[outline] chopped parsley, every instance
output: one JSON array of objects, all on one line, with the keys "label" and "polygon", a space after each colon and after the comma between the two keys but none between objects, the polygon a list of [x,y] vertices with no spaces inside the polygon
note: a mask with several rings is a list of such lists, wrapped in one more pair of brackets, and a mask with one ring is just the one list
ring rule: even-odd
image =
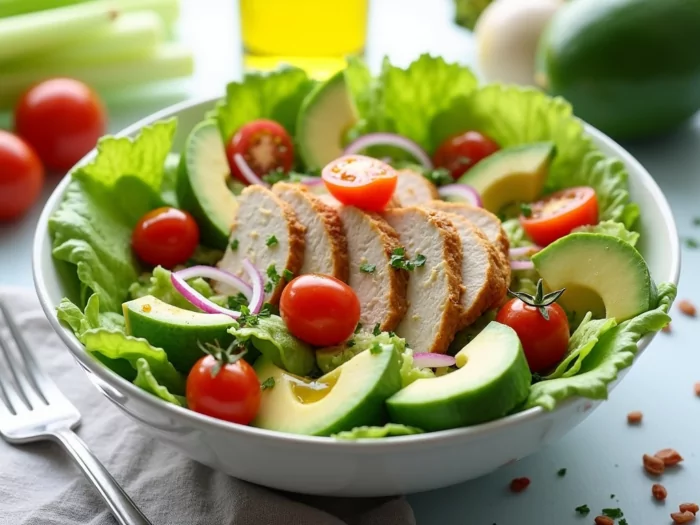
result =
[{"label": "chopped parsley", "polygon": [[424,177],[438,187],[441,186],[453,183],[454,181],[450,171],[444,168],[439,168],[431,170],[424,170],[423,173]]},{"label": "chopped parsley", "polygon": [[696,249],[700,247],[700,243],[694,238],[689,237],[685,239],[685,246],[691,249]]},{"label": "chopped parsley", "polygon": [[250,313],[248,306],[244,305],[240,305],[240,309],[241,315],[238,320],[240,324],[249,326],[253,326],[258,325],[259,321],[258,316]]},{"label": "chopped parsley", "polygon": [[294,273],[287,269],[284,269],[283,273],[282,274],[283,278],[288,282],[292,280],[294,277]]},{"label": "chopped parsley", "polygon": [[380,335],[381,331],[379,322],[374,326],[373,331],[373,335],[376,336]]},{"label": "chopped parsley", "polygon": [[266,271],[267,276],[269,280],[265,285],[264,290],[266,293],[270,293],[276,286],[280,280],[280,275],[278,274],[274,264],[271,264]]},{"label": "chopped parsley", "polygon": [[271,293],[274,287],[271,281],[269,281],[265,284],[264,288],[264,292],[267,293]]},{"label": "chopped parsley", "polygon": [[274,387],[275,385],[275,381],[274,377],[271,376],[264,380],[261,385],[261,389],[264,390],[270,389]]},{"label": "chopped parsley", "polygon": [[275,235],[270,235],[266,240],[266,246],[270,247],[278,244],[278,240]]},{"label": "chopped parsley", "polygon": [[393,250],[391,255],[390,262],[391,266],[398,269],[403,269],[408,271],[412,271],[417,267],[425,266],[426,258],[423,254],[417,254],[414,260],[407,259],[405,255],[405,250],[402,246]]},{"label": "chopped parsley", "polygon": [[531,384],[534,384],[539,382],[543,380],[543,378],[539,373],[535,372],[533,374],[532,372],[532,377]]},{"label": "chopped parsley", "polygon": [[532,216],[532,209],[530,205],[526,203],[521,203],[520,205],[520,209],[521,213],[524,217],[528,218]]},{"label": "chopped parsley", "polygon": [[289,178],[286,172],[281,168],[277,168],[273,170],[262,176],[263,181],[267,182],[268,184],[273,185],[278,182],[286,180]]},{"label": "chopped parsley", "polygon": [[369,349],[370,353],[373,354],[377,354],[381,353],[382,349],[381,345],[376,341],[375,341]]},{"label": "chopped parsley", "polygon": [[396,333],[392,331],[389,331],[388,334],[391,337],[396,337]]},{"label": "chopped parsley", "polygon": [[358,323],[354,331],[355,335],[356,334],[360,332],[362,328],[362,324],[360,323]]},{"label": "chopped parsley", "polygon": [[628,523],[626,519],[625,518],[622,518],[618,521],[618,525],[628,525]]},{"label": "chopped parsley", "polygon": [[227,299],[227,304],[229,309],[235,310],[239,310],[243,304],[244,305],[247,306],[248,300],[246,296],[240,292],[234,296],[229,296]]},{"label": "chopped parsley", "polygon": [[415,258],[414,259],[413,263],[415,267],[420,267],[424,266],[426,261],[426,257],[425,256],[421,254],[417,254]]},{"label": "chopped parsley", "polygon": [[614,499],[615,498],[615,494],[610,494],[610,499]]},{"label": "chopped parsley", "polygon": [[237,239],[233,239],[230,243],[230,248],[235,251],[236,250],[238,249],[239,244],[239,240]]},{"label": "chopped parsley", "polygon": [[588,506],[585,504],[575,508],[575,511],[580,515],[585,516],[589,514],[590,510]]},{"label": "chopped parsley", "polygon": [[693,218],[693,225],[696,226],[700,226],[700,217],[697,217]]},{"label": "chopped parsley", "polygon": [[603,509],[602,510],[602,514],[613,519],[617,519],[622,518],[624,514],[623,513],[620,508],[605,508]]},{"label": "chopped parsley", "polygon": [[563,477],[566,475],[567,471],[567,469],[566,468],[562,468],[558,470],[557,474],[559,477]]},{"label": "chopped parsley", "polygon": [[360,266],[360,271],[364,273],[373,273],[376,269],[376,265],[374,265],[367,263],[362,263]]},{"label": "chopped parsley", "polygon": [[356,343],[354,339],[350,339],[346,341],[346,347],[350,348],[356,345]]}]

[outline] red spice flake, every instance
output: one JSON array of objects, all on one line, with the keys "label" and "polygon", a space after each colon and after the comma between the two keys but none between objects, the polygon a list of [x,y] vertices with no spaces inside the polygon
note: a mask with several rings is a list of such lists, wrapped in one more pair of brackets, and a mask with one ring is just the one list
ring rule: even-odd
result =
[{"label": "red spice flake", "polygon": [[637,425],[641,423],[643,418],[643,415],[641,411],[633,411],[629,413],[628,412],[627,419],[628,424],[633,425]]},{"label": "red spice flake", "polygon": [[691,522],[695,520],[695,516],[692,512],[688,511],[682,512],[675,512],[670,515],[674,523],[678,524],[682,524]]},{"label": "red spice flake", "polygon": [[674,466],[683,461],[683,457],[674,449],[667,448],[656,452],[654,456],[662,460],[666,467],[670,466]]},{"label": "red spice flake", "polygon": [[679,311],[688,316],[692,317],[696,317],[697,311],[695,305],[688,300],[684,299],[678,302],[678,307]]},{"label": "red spice flake", "polygon": [[607,516],[598,516],[594,519],[594,523],[597,525],[614,525],[614,520],[611,518]]},{"label": "red spice flake", "polygon": [[652,496],[658,501],[663,501],[666,499],[667,495],[667,491],[663,485],[658,484],[654,484],[652,487]]},{"label": "red spice flake", "polygon": [[519,477],[521,478],[516,478],[511,481],[510,486],[510,490],[515,493],[519,493],[525,490],[530,484],[530,479],[526,477]]},{"label": "red spice flake", "polygon": [[695,503],[684,503],[678,506],[681,512],[690,512],[694,514],[695,515],[699,510],[700,512],[700,507]]}]

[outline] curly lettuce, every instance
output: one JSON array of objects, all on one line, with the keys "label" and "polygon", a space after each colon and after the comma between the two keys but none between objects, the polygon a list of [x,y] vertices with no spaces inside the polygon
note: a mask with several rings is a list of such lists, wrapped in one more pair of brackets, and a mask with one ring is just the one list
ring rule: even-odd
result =
[{"label": "curly lettuce", "polygon": [[615,237],[633,246],[635,246],[640,236],[638,232],[628,230],[623,223],[612,221],[602,221],[596,225],[584,226],[574,229],[573,232],[578,232],[599,233]]},{"label": "curly lettuce", "polygon": [[344,431],[331,435],[332,438],[343,440],[370,439],[387,438],[387,437],[412,435],[424,433],[422,429],[395,423],[388,423],[383,426],[364,426],[356,427],[348,431]]},{"label": "curly lettuce", "polygon": [[[128,291],[131,299],[136,299],[150,295],[173,306],[184,309],[194,311],[198,311],[198,309],[185,299],[174,287],[171,280],[171,271],[159,266],[157,266],[152,273],[142,275],[139,280],[131,284]],[[214,293],[207,281],[201,278],[195,278],[187,282],[198,292],[207,298],[213,297]]]}]

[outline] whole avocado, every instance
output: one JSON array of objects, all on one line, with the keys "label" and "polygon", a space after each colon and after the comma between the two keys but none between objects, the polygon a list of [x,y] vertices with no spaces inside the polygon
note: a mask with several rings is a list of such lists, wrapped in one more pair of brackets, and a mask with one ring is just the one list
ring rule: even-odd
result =
[{"label": "whole avocado", "polygon": [[537,82],[552,94],[562,96],[572,103],[576,115],[616,139],[637,139],[655,136],[670,131],[693,115],[700,107],[700,0],[573,0],[559,10],[540,40],[537,63]]}]

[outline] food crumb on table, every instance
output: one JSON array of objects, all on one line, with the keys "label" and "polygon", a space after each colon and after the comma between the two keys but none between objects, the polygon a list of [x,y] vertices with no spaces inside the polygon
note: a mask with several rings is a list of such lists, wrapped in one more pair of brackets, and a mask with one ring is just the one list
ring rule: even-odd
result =
[{"label": "food crumb on table", "polygon": [[678,307],[679,311],[687,316],[696,317],[697,311],[695,305],[687,299],[682,300],[678,301]]},{"label": "food crumb on table", "polygon": [[663,460],[655,456],[651,456],[647,454],[643,454],[643,466],[646,472],[650,474],[650,475],[659,476],[663,473],[665,469],[665,465]]},{"label": "food crumb on table", "polygon": [[694,391],[696,396],[700,397],[700,382],[696,382],[694,386]]},{"label": "food crumb on table", "polygon": [[515,478],[511,481],[510,486],[510,490],[515,493],[519,493],[523,491],[528,487],[530,483],[530,479],[526,477],[522,477],[518,478]]},{"label": "food crumb on table", "polygon": [[641,424],[643,417],[643,415],[641,411],[633,411],[627,414],[627,420],[628,424],[632,425],[636,425]]},{"label": "food crumb on table", "polygon": [[700,512],[700,506],[697,505],[699,504],[693,503],[684,503],[679,505],[679,508],[680,512],[690,512],[694,514],[695,515],[699,510]]},{"label": "food crumb on table", "polygon": [[651,492],[653,497],[658,501],[665,501],[667,494],[667,490],[663,485],[659,484],[653,484]]},{"label": "food crumb on table", "polygon": [[663,462],[665,467],[674,466],[683,461],[683,457],[674,449],[668,448],[659,451],[654,454],[655,457],[661,459]]},{"label": "food crumb on table", "polygon": [[599,516],[595,517],[594,522],[597,525],[614,525],[614,521],[611,517],[603,516]]},{"label": "food crumb on table", "polygon": [[675,512],[670,515],[674,523],[679,524],[689,523],[695,521],[695,514],[689,511],[685,511],[683,512]]},{"label": "food crumb on table", "polygon": [[664,326],[661,330],[664,333],[671,333],[672,331],[671,323],[669,322],[668,324]]}]

